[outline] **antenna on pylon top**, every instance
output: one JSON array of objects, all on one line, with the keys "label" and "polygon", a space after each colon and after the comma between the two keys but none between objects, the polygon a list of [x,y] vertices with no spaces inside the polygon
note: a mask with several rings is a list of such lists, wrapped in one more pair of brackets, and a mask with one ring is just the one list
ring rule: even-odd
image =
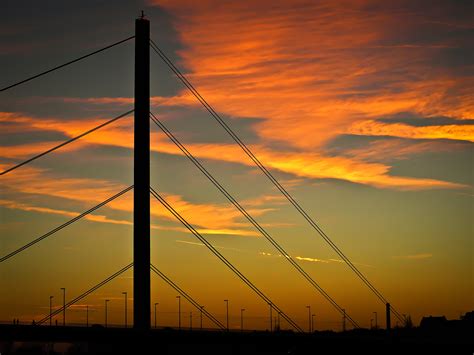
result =
[{"label": "antenna on pylon top", "polygon": [[143,19],[144,19],[145,15],[143,10],[141,10],[141,14],[140,18]]}]

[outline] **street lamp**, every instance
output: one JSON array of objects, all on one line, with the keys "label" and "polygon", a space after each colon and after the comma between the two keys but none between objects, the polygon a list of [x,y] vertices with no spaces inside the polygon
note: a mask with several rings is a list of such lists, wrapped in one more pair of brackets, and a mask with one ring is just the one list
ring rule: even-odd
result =
[{"label": "street lamp", "polygon": [[54,296],[49,296],[49,301],[50,315],[49,324],[51,327],[52,323],[52,300]]},{"label": "street lamp", "polygon": [[378,312],[373,312],[373,313],[375,316],[375,329],[378,329],[377,313]]},{"label": "street lamp", "polygon": [[273,325],[272,321],[273,323],[272,314],[272,304],[270,303],[268,303],[270,312],[269,311],[270,319],[270,332],[274,331],[273,330]]},{"label": "street lamp", "polygon": [[246,309],[242,309],[240,310],[241,314],[241,332],[243,332],[243,313],[245,310]]},{"label": "street lamp", "polygon": [[314,324],[314,320],[315,314],[312,314],[311,322],[312,324],[312,331],[313,333],[315,329]]},{"label": "street lamp", "polygon": [[124,294],[125,308],[125,327],[126,329],[128,325],[127,322],[127,292],[122,292],[123,296]]},{"label": "street lamp", "polygon": [[159,305],[159,303],[154,303],[154,326],[156,329],[157,325],[157,305]]},{"label": "street lamp", "polygon": [[204,306],[201,305],[200,308],[200,329],[202,332],[203,320],[202,314]]},{"label": "street lamp", "polygon": [[181,298],[179,295],[175,297],[178,299],[178,327],[180,331],[181,329]]},{"label": "street lamp", "polygon": [[305,307],[308,308],[308,313],[309,329],[309,333],[311,333],[311,307],[312,306],[308,305]]},{"label": "street lamp", "polygon": [[345,309],[342,309],[343,313],[343,332],[347,331],[346,330],[346,313]]},{"label": "street lamp", "polygon": [[229,301],[230,300],[226,299],[223,301],[226,302],[226,317],[227,331],[229,331]]},{"label": "street lamp", "polygon": [[107,298],[105,301],[105,325],[106,329],[108,325],[107,319],[108,320],[107,318],[108,314],[108,304],[109,300]]},{"label": "street lamp", "polygon": [[61,289],[63,292],[63,326],[65,326],[66,318],[66,311],[65,300],[66,288],[61,288]]}]

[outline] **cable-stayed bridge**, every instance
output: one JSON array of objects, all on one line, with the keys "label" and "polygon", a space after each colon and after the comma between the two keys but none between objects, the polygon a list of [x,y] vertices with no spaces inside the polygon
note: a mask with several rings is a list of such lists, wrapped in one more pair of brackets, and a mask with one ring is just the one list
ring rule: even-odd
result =
[{"label": "cable-stayed bridge", "polygon": [[133,327],[138,330],[147,330],[151,328],[151,307],[150,276],[156,275],[165,281],[202,314],[206,316],[219,330],[228,331],[230,327],[220,321],[188,293],[150,262],[150,196],[167,210],[242,282],[270,307],[270,312],[274,311],[285,320],[295,332],[304,333],[303,327],[295,321],[289,313],[284,311],[285,305],[277,304],[210,243],[197,229],[164,198],[158,186],[150,185],[150,122],[163,132],[224,197],[229,201],[256,230],[288,263],[293,271],[297,273],[344,318],[344,329],[346,320],[354,328],[360,328],[357,320],[351,316],[351,312],[331,296],[285,249],[220,182],[204,166],[150,109],[150,54],[158,56],[205,109],[216,122],[232,139],[275,188],[279,191],[313,230],[315,237],[322,238],[337,254],[357,277],[386,308],[386,326],[390,329],[391,314],[404,323],[404,318],[401,314],[360,270],[342,250],[323,230],[319,225],[255,154],[236,132],[218,113],[156,43],[150,37],[150,21],[143,17],[136,20],[135,35],[124,39],[28,78],[4,87],[0,91],[5,92],[35,80],[43,80],[49,74],[130,41],[135,41],[135,99],[133,108],[104,122],[99,125],[41,153],[8,168],[0,173],[0,179],[6,175],[13,175],[25,166],[71,144],[90,134],[100,134],[100,130],[119,121],[134,117],[134,183],[66,222],[39,236],[34,236],[31,241],[14,250],[0,250],[0,267],[20,253],[26,253],[32,247],[111,202],[133,192],[134,215],[133,234],[133,261],[119,270],[68,301],[64,300],[64,305],[37,322],[38,326],[50,322],[52,318],[62,313],[64,324],[67,309],[133,267],[134,282],[133,315]]}]

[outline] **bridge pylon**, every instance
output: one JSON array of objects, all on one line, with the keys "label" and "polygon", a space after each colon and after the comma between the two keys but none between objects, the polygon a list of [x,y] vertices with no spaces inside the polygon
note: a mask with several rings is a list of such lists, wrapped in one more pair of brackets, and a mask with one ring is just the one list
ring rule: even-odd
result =
[{"label": "bridge pylon", "polygon": [[150,126],[149,122],[150,102],[150,49],[149,45],[150,33],[150,22],[143,16],[135,20],[135,49],[134,124],[134,184],[133,235],[134,283],[133,288],[134,294],[133,307],[134,328],[144,330],[150,329],[150,292],[150,191]]}]

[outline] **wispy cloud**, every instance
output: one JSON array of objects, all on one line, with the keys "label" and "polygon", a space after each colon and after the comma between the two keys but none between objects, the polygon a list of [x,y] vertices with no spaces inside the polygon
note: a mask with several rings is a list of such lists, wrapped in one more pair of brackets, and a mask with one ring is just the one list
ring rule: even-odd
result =
[{"label": "wispy cloud", "polygon": [[315,258],[306,257],[296,256],[295,259],[303,261],[313,262],[324,263],[328,263],[331,261],[327,260],[326,260]]},{"label": "wispy cloud", "polygon": [[[246,250],[237,248],[221,246],[219,245],[214,245],[213,243],[213,246],[217,249],[229,250],[242,253],[253,253],[250,251]],[[188,245],[199,246],[201,247],[206,246],[202,243],[198,242],[193,242],[182,240],[176,240],[177,243],[188,244]]]},{"label": "wispy cloud", "polygon": [[[300,261],[325,264],[336,263],[341,264],[345,263],[343,260],[339,259],[332,259],[334,258],[325,259],[310,257],[297,256],[293,257],[293,258]],[[274,254],[267,252],[259,251],[259,255],[263,256],[272,257],[281,257],[284,255],[278,254]],[[354,266],[355,265],[373,268],[372,267],[374,266],[368,264],[356,262],[353,262]]]},{"label": "wispy cloud", "polygon": [[[49,207],[34,206],[30,204],[23,203],[19,203],[14,201],[1,199],[0,202],[0,206],[5,208],[14,209],[31,212],[35,212],[51,214],[61,215],[69,217],[74,217],[78,216],[82,212],[75,212],[63,210],[48,208]],[[84,218],[90,221],[114,224],[130,225],[134,224],[130,221],[126,220],[122,220],[112,219],[104,215],[90,214],[84,217]]]},{"label": "wispy cloud", "polygon": [[378,161],[389,160],[408,159],[415,155],[430,152],[447,152],[460,151],[465,148],[463,143],[455,143],[447,144],[437,141],[414,141],[403,139],[395,139],[385,140],[382,139],[370,142],[369,144],[358,148],[347,150],[342,153],[345,155],[352,156],[365,161]]},{"label": "wispy cloud", "polygon": [[432,258],[433,256],[433,254],[429,253],[420,253],[418,254],[405,255],[397,256],[393,256],[394,259],[417,260],[420,260]]},{"label": "wispy cloud", "polygon": [[[17,195],[16,199],[2,198],[0,202],[0,206],[7,208],[33,212],[60,215],[68,217],[75,217],[84,210],[73,211],[60,208],[52,208],[45,202],[32,203],[23,201],[29,196],[55,197],[78,203],[89,209],[127,187],[119,183],[101,179],[78,178],[60,177],[45,169],[33,167],[23,167],[13,173],[2,176],[2,183],[5,192],[10,191]],[[187,201],[183,196],[172,194],[163,193],[164,198],[197,229],[200,233],[210,235],[229,235],[249,237],[257,237],[261,235],[254,230],[246,229],[247,225],[243,220],[241,213],[231,205],[227,204],[200,203]],[[110,202],[106,207],[112,210],[131,213],[133,209],[132,193],[128,193]],[[132,225],[131,220],[111,218],[104,213],[87,215],[86,219],[97,222],[127,225]],[[151,213],[153,217],[176,222],[173,216],[156,201],[151,201]],[[254,207],[248,210],[255,216],[260,216],[270,212],[269,208]],[[184,228],[173,227],[175,231],[188,231]],[[164,227],[153,224],[152,229],[163,229]],[[0,169],[6,167],[0,163]],[[54,184],[49,183],[54,179]]]}]

